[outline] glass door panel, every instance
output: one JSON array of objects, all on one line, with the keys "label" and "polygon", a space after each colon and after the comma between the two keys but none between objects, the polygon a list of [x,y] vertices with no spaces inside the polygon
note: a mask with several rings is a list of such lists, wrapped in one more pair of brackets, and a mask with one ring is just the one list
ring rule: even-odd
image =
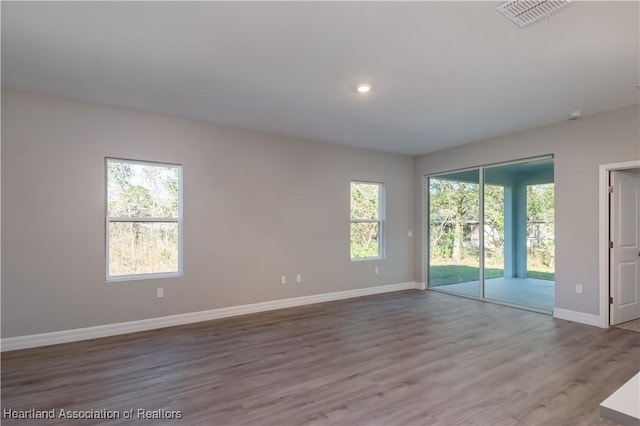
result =
[{"label": "glass door panel", "polygon": [[552,312],[554,304],[553,256],[554,251],[553,194],[553,159],[542,159],[485,168],[484,173],[484,292],[485,298]]},{"label": "glass door panel", "polygon": [[480,211],[479,207],[480,193],[480,173],[478,169],[446,174],[428,178],[428,234],[429,248],[428,271],[428,287],[476,297],[480,297]]}]

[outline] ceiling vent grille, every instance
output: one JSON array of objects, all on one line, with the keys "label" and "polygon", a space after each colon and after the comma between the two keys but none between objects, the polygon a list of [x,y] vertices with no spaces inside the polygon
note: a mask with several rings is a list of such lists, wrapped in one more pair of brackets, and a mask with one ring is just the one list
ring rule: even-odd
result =
[{"label": "ceiling vent grille", "polygon": [[509,0],[497,7],[497,10],[521,28],[529,25],[541,19],[546,18],[569,4],[571,0],[559,0],[555,1],[549,0],[541,0],[537,1],[527,0]]}]

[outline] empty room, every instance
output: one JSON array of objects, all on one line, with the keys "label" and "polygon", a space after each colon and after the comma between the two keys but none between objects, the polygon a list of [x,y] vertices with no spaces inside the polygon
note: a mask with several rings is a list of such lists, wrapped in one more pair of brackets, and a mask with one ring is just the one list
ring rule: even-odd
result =
[{"label": "empty room", "polygon": [[504,1],[361,2],[252,1],[172,2],[1,2],[1,422],[7,425],[628,425],[640,423],[640,1]]}]

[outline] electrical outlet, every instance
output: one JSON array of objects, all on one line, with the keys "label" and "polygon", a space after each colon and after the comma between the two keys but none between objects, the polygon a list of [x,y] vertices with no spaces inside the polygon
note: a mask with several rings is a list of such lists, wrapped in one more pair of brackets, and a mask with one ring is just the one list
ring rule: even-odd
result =
[{"label": "electrical outlet", "polygon": [[296,279],[297,283],[301,283],[302,282],[302,278],[301,274],[298,274],[296,277]]},{"label": "electrical outlet", "polygon": [[281,284],[286,284],[286,276],[281,276]]},{"label": "electrical outlet", "polygon": [[164,289],[162,288],[157,288],[157,298],[163,298],[164,296]]},{"label": "electrical outlet", "polygon": [[374,269],[374,273],[377,274],[379,273],[379,267],[376,266]]},{"label": "electrical outlet", "polygon": [[575,290],[577,294],[582,294],[583,292],[583,286],[579,284],[576,285],[576,290]]},{"label": "electrical outlet", "polygon": [[408,232],[408,237],[411,238],[413,237],[413,233],[410,229]]}]

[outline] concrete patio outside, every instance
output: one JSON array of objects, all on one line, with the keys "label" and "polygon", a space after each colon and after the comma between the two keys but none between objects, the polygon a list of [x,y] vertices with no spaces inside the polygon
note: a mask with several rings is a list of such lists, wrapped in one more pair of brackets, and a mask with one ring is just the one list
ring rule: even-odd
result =
[{"label": "concrete patio outside", "polygon": [[[545,311],[552,312],[554,305],[554,282],[550,281],[530,278],[495,278],[485,280],[485,298],[498,301],[540,309]],[[480,285],[479,281],[470,281],[466,282],[438,286],[434,288],[455,293],[478,297],[480,296]]]}]

